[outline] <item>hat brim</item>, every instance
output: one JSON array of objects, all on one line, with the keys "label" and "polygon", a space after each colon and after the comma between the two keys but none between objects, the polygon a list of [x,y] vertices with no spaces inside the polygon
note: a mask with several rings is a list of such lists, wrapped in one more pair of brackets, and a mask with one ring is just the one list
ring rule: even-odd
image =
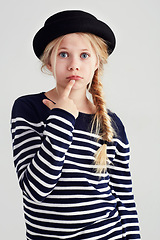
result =
[{"label": "hat brim", "polygon": [[40,58],[48,44],[55,39],[63,35],[78,32],[91,33],[103,38],[108,46],[108,54],[110,55],[113,51],[115,47],[116,41],[115,36],[113,32],[109,26],[103,22],[95,18],[96,19],[82,19],[84,18],[80,19],[77,18],[75,19],[70,18],[65,21],[64,20],[56,22],[52,22],[51,24],[44,25],[36,34],[33,40],[33,48],[35,53],[38,58]]}]

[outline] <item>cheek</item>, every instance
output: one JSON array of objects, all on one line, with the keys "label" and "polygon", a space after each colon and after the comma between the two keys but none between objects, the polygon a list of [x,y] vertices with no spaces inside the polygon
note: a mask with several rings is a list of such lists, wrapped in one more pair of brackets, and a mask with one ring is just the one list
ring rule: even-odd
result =
[{"label": "cheek", "polygon": [[55,73],[57,77],[60,75],[63,70],[62,69],[60,64],[58,63],[60,62],[57,62],[55,68]]},{"label": "cheek", "polygon": [[66,77],[66,72],[64,68],[63,64],[61,64],[57,63],[56,65],[55,72],[55,76],[54,76],[57,81],[59,82],[63,82],[65,77]]}]

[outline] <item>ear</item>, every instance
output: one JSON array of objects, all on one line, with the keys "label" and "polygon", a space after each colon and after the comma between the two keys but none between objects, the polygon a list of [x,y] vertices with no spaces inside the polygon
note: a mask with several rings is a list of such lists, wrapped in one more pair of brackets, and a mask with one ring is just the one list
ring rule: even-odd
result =
[{"label": "ear", "polygon": [[52,72],[52,68],[51,64],[47,64],[46,66],[49,71]]}]

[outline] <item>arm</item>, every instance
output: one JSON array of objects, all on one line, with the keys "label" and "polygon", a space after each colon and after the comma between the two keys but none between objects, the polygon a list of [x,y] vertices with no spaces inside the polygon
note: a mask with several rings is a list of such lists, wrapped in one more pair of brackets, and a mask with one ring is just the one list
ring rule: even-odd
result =
[{"label": "arm", "polygon": [[132,191],[132,182],[129,167],[130,152],[129,145],[124,126],[123,125],[119,118],[115,115],[114,116],[114,121],[116,122],[116,126],[115,128],[117,132],[117,135],[114,140],[116,147],[115,157],[113,161],[113,165],[109,165],[108,170],[110,178],[110,184],[112,191],[113,195],[116,197],[119,214],[121,218],[124,235],[125,236],[127,240],[136,239],[140,239],[139,228],[137,213],[134,198]]},{"label": "arm", "polygon": [[[13,107],[12,114],[12,127],[13,148],[14,162],[20,185],[23,192],[35,201],[43,201],[50,193],[54,188],[61,174],[63,166],[66,151],[67,151],[72,141],[72,133],[74,126],[75,121],[75,117],[67,111],[60,109],[56,108],[50,111],[50,114],[45,124],[42,122],[31,121],[30,119],[37,119],[35,109],[31,108],[31,106],[19,98],[15,103]],[[44,130],[42,134],[42,129]]]}]

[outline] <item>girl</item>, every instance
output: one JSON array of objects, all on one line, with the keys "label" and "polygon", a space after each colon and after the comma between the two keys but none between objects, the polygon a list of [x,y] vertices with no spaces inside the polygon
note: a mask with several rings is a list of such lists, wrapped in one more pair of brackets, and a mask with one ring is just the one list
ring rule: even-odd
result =
[{"label": "girl", "polygon": [[[107,25],[88,13],[73,10],[60,12],[48,18],[44,25],[36,34],[33,41],[34,52],[42,62],[42,69],[47,68],[56,80],[56,87],[48,92],[24,96],[17,99],[14,104],[12,112],[12,130],[14,161],[20,185],[22,190],[26,228],[26,236],[28,240],[70,239],[95,239],[108,239],[112,240],[121,239],[125,240],[134,239],[140,239],[138,222],[134,199],[132,192],[132,185],[129,167],[129,146],[124,127],[117,115],[106,109],[105,102],[103,98],[101,78],[104,63],[115,48],[115,35]],[[87,90],[92,94],[93,102],[89,101],[86,95]]]}]

